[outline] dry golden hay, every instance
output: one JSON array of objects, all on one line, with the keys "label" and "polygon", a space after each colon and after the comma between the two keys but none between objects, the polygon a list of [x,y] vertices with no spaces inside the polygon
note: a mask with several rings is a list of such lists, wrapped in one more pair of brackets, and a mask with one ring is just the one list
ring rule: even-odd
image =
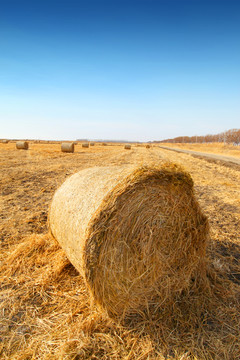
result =
[{"label": "dry golden hay", "polygon": [[102,143],[102,146],[107,146],[107,143]]},{"label": "dry golden hay", "polygon": [[73,142],[71,143],[62,143],[61,146],[61,151],[64,152],[73,153],[74,151],[74,144]]},{"label": "dry golden hay", "polygon": [[124,147],[124,149],[126,149],[130,150],[131,149],[131,145],[130,144],[126,144]]},{"label": "dry golden hay", "polygon": [[85,148],[89,148],[89,143],[82,143],[82,147]]},{"label": "dry golden hay", "polygon": [[158,308],[172,299],[184,289],[188,287],[192,277],[204,274],[205,262],[205,249],[209,231],[207,218],[203,214],[194,195],[193,182],[190,175],[176,165],[170,164],[164,164],[157,168],[142,167],[137,168],[115,166],[111,167],[98,167],[85,169],[68,178],[62,186],[55,193],[49,212],[49,226],[51,234],[62,246],[71,262],[82,275],[85,280],[96,303],[108,312],[109,316],[119,319],[152,308]]},{"label": "dry golden hay", "polygon": [[16,148],[18,149],[22,149],[27,150],[29,146],[29,143],[26,141],[17,141],[16,144]]}]

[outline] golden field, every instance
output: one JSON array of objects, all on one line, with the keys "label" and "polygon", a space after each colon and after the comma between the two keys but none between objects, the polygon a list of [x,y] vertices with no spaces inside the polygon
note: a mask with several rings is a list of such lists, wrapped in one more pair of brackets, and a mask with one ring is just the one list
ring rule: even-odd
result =
[{"label": "golden field", "polygon": [[[236,360],[240,358],[240,233],[240,168],[223,166],[217,163],[195,158],[190,155],[177,153],[154,146],[147,150],[145,146],[133,145],[131,150],[125,150],[123,144],[103,146],[99,144],[88,148],[82,148],[81,144],[76,145],[74,153],[61,153],[59,143],[29,143],[29,150],[16,150],[14,141],[6,144],[0,144],[1,187],[0,208],[1,259],[0,319],[0,358],[5,359],[23,360],[36,359],[42,360],[49,359],[100,359],[149,360],[153,359],[184,360],[189,359],[202,360],[221,359]],[[184,292],[177,298],[175,303],[164,307],[156,318],[134,318],[123,324],[115,322],[102,313],[90,302],[88,292],[81,277],[66,258],[64,252],[48,233],[47,223],[48,209],[54,192],[68,176],[82,169],[95,166],[109,166],[131,164],[156,164],[163,159],[180,164],[191,174],[194,181],[196,196],[204,212],[208,216],[211,229],[211,234],[207,254],[209,261],[207,286],[193,284],[188,291]],[[240,157],[240,150],[222,145],[180,144],[183,149]]]}]

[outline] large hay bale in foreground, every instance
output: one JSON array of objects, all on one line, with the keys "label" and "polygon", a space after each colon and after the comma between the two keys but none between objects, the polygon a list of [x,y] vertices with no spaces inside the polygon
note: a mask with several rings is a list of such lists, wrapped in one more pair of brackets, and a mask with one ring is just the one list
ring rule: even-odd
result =
[{"label": "large hay bale in foreground", "polygon": [[130,150],[131,149],[131,145],[130,144],[126,144],[124,147],[124,149]]},{"label": "large hay bale in foreground", "polygon": [[74,144],[73,142],[71,143],[62,143],[61,146],[61,151],[64,152],[73,153],[74,151]]},{"label": "large hay bale in foreground", "polygon": [[83,276],[96,302],[106,309],[109,315],[116,318],[127,316],[153,306],[161,307],[163,303],[171,299],[189,285],[192,276],[197,273],[204,258],[206,241],[208,234],[208,225],[207,218],[202,214],[193,192],[193,183],[190,175],[173,165],[165,165],[160,168],[141,168],[135,169],[128,167],[96,167],[83,170],[68,178],[65,182],[55,193],[49,212],[49,224],[51,233],[58,241],[64,249],[69,259]]},{"label": "large hay bale in foreground", "polygon": [[27,150],[29,146],[29,143],[26,141],[17,141],[16,144],[16,148],[19,149]]}]

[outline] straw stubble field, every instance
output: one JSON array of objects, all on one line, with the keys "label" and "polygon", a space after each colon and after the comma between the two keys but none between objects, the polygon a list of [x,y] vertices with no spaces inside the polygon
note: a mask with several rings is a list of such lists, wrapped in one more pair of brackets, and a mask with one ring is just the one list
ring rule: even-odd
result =
[{"label": "straw stubble field", "polygon": [[[84,149],[79,145],[75,146],[75,152],[70,154],[60,152],[60,144],[29,144],[29,150],[15,150],[15,143],[5,144],[0,144],[1,186],[0,209],[1,261],[0,324],[0,356],[4,359],[164,359],[239,359],[240,355],[239,323],[240,299],[240,240],[239,236],[240,220],[240,198],[239,193],[240,171],[192,157],[186,154],[178,154],[154,147],[150,149],[134,145],[130,151],[126,151],[123,146],[95,146]],[[90,302],[88,292],[81,277],[67,259],[62,248],[48,235],[47,222],[48,208],[55,191],[68,176],[82,169],[101,165],[108,166],[135,164],[144,165],[156,165],[163,159],[173,161],[183,166],[192,175],[195,185],[196,196],[204,213],[208,216],[211,230],[211,234],[207,253],[209,261],[207,280],[203,283],[193,282],[188,290],[181,293],[174,301],[166,305],[153,317],[136,316],[121,324],[110,319]]]}]

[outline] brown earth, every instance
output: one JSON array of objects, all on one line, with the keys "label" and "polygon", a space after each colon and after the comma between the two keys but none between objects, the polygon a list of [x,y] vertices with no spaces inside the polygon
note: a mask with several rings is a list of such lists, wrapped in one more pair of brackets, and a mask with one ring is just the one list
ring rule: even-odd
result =
[{"label": "brown earth", "polygon": [[[0,294],[0,358],[5,359],[90,359],[196,359],[223,359],[234,360],[240,358],[240,323],[239,319],[240,305],[240,190],[240,170],[209,162],[204,159],[195,158],[188,154],[174,152],[154,147],[150,149],[134,145],[131,150],[124,150],[124,146],[96,146],[84,149],[78,144],[73,154],[60,153],[60,144],[30,144],[30,150],[16,150],[14,142],[6,144],[0,144],[0,162],[1,170],[0,187],[1,191],[0,198],[1,283]],[[149,317],[134,319],[125,324],[118,324],[109,319],[90,303],[87,290],[80,276],[68,261],[63,251],[48,234],[47,225],[48,208],[55,190],[70,175],[84,168],[99,165],[143,164],[156,163],[163,159],[181,164],[193,177],[197,197],[204,212],[208,216],[211,228],[211,237],[208,248],[209,267],[208,274],[208,285],[193,284],[189,291],[180,295],[173,306],[164,308],[154,319]]]}]

